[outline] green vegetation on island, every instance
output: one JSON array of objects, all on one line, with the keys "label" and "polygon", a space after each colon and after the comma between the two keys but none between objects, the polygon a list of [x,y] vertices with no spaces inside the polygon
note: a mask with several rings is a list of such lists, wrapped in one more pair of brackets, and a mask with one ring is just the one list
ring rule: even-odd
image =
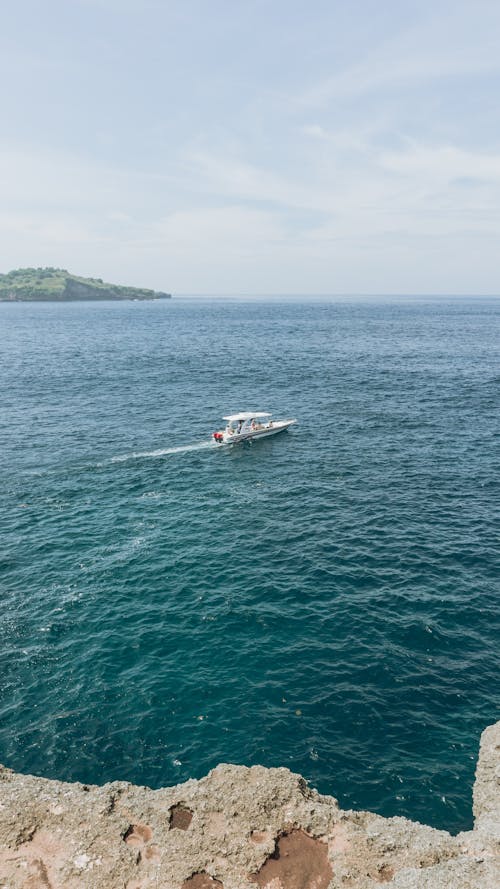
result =
[{"label": "green vegetation on island", "polygon": [[0,301],[48,301],[107,300],[146,300],[171,298],[170,294],[149,289],[115,285],[103,282],[102,279],[86,278],[73,275],[63,269],[49,267],[45,268],[30,268],[18,269],[5,274],[0,274]]}]

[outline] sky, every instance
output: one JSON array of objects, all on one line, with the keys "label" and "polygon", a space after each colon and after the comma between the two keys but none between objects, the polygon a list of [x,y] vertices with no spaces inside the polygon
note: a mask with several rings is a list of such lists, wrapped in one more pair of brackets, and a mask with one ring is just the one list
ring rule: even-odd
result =
[{"label": "sky", "polygon": [[143,0],[4,0],[0,14],[0,273],[24,266],[55,266],[110,281],[183,294],[499,294],[500,285],[500,3],[466,0]]}]

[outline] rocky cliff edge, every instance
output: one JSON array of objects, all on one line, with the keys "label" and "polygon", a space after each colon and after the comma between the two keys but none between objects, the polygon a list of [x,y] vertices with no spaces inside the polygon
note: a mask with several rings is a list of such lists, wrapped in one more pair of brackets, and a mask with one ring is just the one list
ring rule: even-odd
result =
[{"label": "rocky cliff edge", "polygon": [[336,800],[309,788],[303,779],[284,768],[273,769],[220,765],[201,780],[157,790],[117,782],[100,787],[72,784],[21,775],[0,767],[0,889],[257,889],[372,889],[383,884],[398,889],[494,889],[500,885],[500,722],[483,732],[474,790],[474,830],[455,836],[399,817],[386,818],[366,812],[340,811]]}]

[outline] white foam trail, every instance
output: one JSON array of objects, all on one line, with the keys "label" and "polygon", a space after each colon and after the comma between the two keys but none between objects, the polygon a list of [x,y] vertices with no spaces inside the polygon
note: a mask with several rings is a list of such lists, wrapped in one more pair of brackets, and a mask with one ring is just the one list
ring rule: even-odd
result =
[{"label": "white foam trail", "polygon": [[133,452],[129,454],[118,456],[111,458],[111,462],[123,462],[135,459],[150,458],[156,458],[174,454],[178,454],[207,449],[217,446],[212,440],[202,442],[188,445],[158,449],[153,451]]}]

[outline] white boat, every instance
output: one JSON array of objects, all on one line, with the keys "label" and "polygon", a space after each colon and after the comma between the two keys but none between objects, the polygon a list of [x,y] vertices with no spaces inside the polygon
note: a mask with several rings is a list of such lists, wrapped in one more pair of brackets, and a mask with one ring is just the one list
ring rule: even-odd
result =
[{"label": "white boat", "polygon": [[245,412],[223,417],[227,424],[225,428],[213,433],[213,437],[216,443],[221,444],[237,443],[271,436],[283,431],[296,423],[296,419],[272,420],[269,412]]}]

